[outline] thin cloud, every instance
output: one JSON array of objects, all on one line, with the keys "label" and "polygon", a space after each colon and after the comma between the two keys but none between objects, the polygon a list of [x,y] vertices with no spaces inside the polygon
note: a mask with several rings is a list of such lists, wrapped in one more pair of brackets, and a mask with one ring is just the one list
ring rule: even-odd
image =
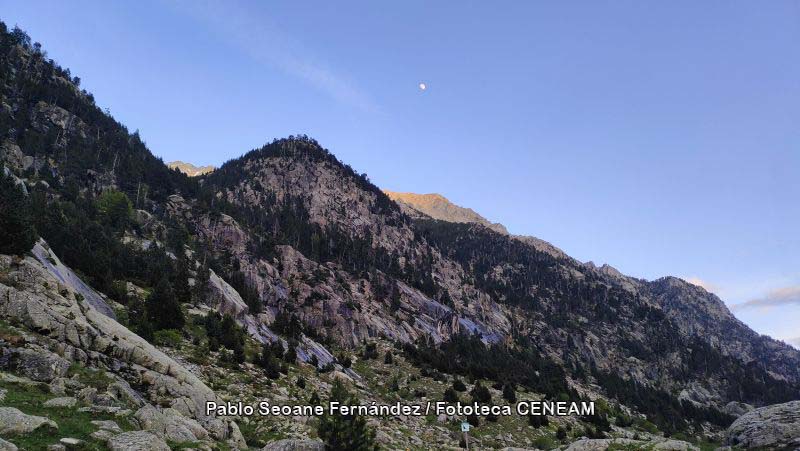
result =
[{"label": "thin cloud", "polygon": [[738,310],[761,307],[766,308],[787,305],[800,305],[800,285],[780,288],[769,292],[766,296],[754,299],[732,306],[733,310]]},{"label": "thin cloud", "polygon": [[343,76],[328,65],[312,56],[312,52],[291,36],[283,31],[266,16],[248,13],[233,2],[218,3],[212,2],[177,2],[168,3],[181,12],[207,25],[211,31],[218,35],[229,44],[259,63],[270,65],[304,81],[342,103],[371,113],[378,112],[378,107],[367,94],[357,87],[355,83]]},{"label": "thin cloud", "polygon": [[800,337],[798,337],[794,338],[786,339],[785,341],[793,346],[798,349],[800,349]]}]

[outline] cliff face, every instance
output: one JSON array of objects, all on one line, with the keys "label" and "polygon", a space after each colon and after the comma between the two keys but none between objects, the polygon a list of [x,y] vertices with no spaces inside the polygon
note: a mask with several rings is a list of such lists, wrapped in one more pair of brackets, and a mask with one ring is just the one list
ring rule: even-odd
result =
[{"label": "cliff face", "polygon": [[[345,315],[348,324],[337,323],[353,343],[376,333],[401,338],[392,324],[398,321],[376,306],[385,305],[379,285],[415,287],[419,295],[446,306],[433,323],[414,322],[421,331],[433,331],[438,341],[456,330],[448,324],[476,323],[492,341],[510,335],[512,322],[521,333],[538,335],[541,348],[572,366],[587,362],[604,371],[626,368],[627,375],[644,384],[657,379],[658,385],[680,391],[696,383],[708,387],[710,395],[697,402],[725,405],[730,399],[734,381],[716,381],[689,368],[697,355],[714,351],[732,359],[724,365],[742,365],[765,374],[779,367],[782,380],[798,383],[798,371],[790,366],[799,359],[794,349],[755,334],[735,319],[719,300],[701,289],[673,278],[648,282],[624,276],[612,268],[580,263],[544,242],[528,237],[511,237],[488,228],[473,216],[440,213],[448,209],[428,208],[448,222],[436,222],[421,216],[410,218],[381,197],[381,192],[337,161],[313,141],[280,141],[229,163],[204,181],[215,197],[247,210],[257,209],[267,217],[278,213],[288,201],[300,207],[307,222],[320,227],[309,233],[320,243],[304,246],[299,236],[293,248],[312,254],[310,261],[330,259],[328,266],[344,270],[341,277],[348,280],[348,250],[338,248],[342,239],[351,244],[359,239],[369,243],[363,254],[352,258],[374,260],[367,269],[377,275],[350,283],[367,287],[361,296],[344,294],[325,281],[320,288],[346,300],[358,300],[361,312]],[[404,273],[415,270],[431,276],[430,285]],[[307,320],[318,325],[320,312],[307,311]],[[367,320],[364,311],[381,317],[380,321]],[[410,202],[419,197],[390,195]],[[432,204],[451,205],[437,196]],[[299,292],[315,290],[313,283]],[[277,227],[268,218],[267,227]],[[409,312],[422,308],[417,303]]]},{"label": "cliff face", "polygon": [[[247,380],[264,378],[257,366],[275,366],[274,360],[254,358],[262,344],[277,343],[296,354],[288,370],[327,390],[326,371],[356,382],[365,397],[386,396],[387,377],[406,378],[392,363],[378,364],[374,352],[403,353],[398,365],[441,392],[448,377],[473,378],[523,387],[527,396],[568,396],[573,392],[619,400],[625,408],[611,415],[640,411],[667,431],[715,432],[732,419],[719,411],[732,403],[771,404],[800,397],[800,351],[755,333],[734,318],[715,296],[672,277],[650,282],[625,276],[610,267],[579,262],[537,238],[509,236],[505,228],[436,195],[411,195],[381,191],[309,137],[292,137],[272,142],[193,179],[168,168],[134,135],[95,106],[91,97],[29,45],[3,38],[0,56],[1,79],[0,139],[3,164],[31,197],[31,221],[53,249],[40,243],[31,257],[2,257],[0,288],[10,302],[0,305],[0,320],[18,322],[60,358],[109,371],[136,389],[144,401],[199,423],[213,439],[241,442],[234,423],[213,421],[197,412],[198,402],[215,397],[211,382],[235,372],[241,378],[213,389],[246,391]],[[169,277],[188,317],[180,345],[194,353],[191,359],[176,349],[174,359],[123,326],[146,332],[141,306],[161,277]],[[213,317],[231,318],[248,337],[244,343],[218,333]],[[427,397],[421,384],[408,378],[404,397]],[[389,439],[385,443],[417,447],[410,439]],[[432,440],[442,440],[448,433],[430,428]],[[67,268],[78,265],[85,282]],[[434,358],[448,345],[448,359]],[[3,340],[3,349],[20,348]],[[286,388],[279,396],[292,400]],[[34,281],[48,279],[47,288]]]}]

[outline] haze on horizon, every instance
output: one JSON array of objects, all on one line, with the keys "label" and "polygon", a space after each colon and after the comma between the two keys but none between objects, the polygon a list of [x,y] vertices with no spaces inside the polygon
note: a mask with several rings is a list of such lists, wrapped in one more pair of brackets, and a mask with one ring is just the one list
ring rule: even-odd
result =
[{"label": "haze on horizon", "polygon": [[82,86],[130,130],[138,129],[150,148],[165,159],[217,165],[275,138],[305,132],[384,189],[422,193],[436,192],[518,233],[545,239],[582,261],[607,262],[624,273],[650,279],[672,274],[705,286],[728,303],[739,318],[758,331],[783,339],[800,339],[800,240],[796,234],[800,219],[800,54],[800,4],[792,1],[646,4],[632,1],[573,4],[511,4],[406,2],[390,6],[365,2],[299,4],[243,2],[234,3],[145,1],[140,3],[0,1],[0,19],[24,29],[60,63],[82,79]]}]

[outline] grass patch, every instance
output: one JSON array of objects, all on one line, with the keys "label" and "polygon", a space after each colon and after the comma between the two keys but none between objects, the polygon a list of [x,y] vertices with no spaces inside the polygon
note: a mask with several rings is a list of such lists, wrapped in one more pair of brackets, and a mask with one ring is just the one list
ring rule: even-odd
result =
[{"label": "grass patch", "polygon": [[533,441],[534,446],[539,449],[548,450],[552,449],[556,447],[556,441],[552,437],[546,436],[538,436]]},{"label": "grass patch", "polygon": [[90,369],[78,364],[72,364],[68,371],[68,376],[71,377],[77,376],[78,381],[87,386],[92,387],[100,391],[105,391],[113,381],[103,370]]},{"label": "grass patch", "polygon": [[9,343],[13,346],[19,346],[25,342],[23,335],[12,326],[5,321],[0,320],[0,339],[1,339]]},{"label": "grass patch", "polygon": [[59,426],[57,431],[45,430],[40,430],[30,434],[5,438],[22,449],[34,450],[46,449],[48,445],[58,443],[60,438],[67,437],[79,439],[85,442],[83,449],[88,450],[102,450],[107,449],[105,443],[91,438],[90,434],[98,429],[90,422],[93,420],[113,420],[125,431],[133,429],[128,417],[116,417],[112,414],[102,413],[80,412],[77,407],[65,408],[45,408],[42,404],[53,396],[49,394],[46,385],[30,386],[6,382],[0,382],[0,387],[7,390],[6,396],[1,405],[9,407],[14,407],[27,414],[46,417],[56,422]]},{"label": "grass patch", "polygon": [[182,342],[182,337],[180,331],[173,329],[157,330],[153,335],[153,343],[158,346],[162,346],[171,348],[175,349],[179,349]]}]

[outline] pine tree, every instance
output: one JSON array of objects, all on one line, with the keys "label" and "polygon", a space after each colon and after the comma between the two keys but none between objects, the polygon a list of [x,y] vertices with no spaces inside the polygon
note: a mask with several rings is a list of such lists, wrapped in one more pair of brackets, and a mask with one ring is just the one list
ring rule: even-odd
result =
[{"label": "pine tree", "polygon": [[114,190],[110,190],[102,193],[97,200],[97,208],[104,220],[114,229],[121,232],[127,226],[130,221],[132,210],[132,205],[126,194],[122,192]]},{"label": "pine tree", "polygon": [[36,234],[31,213],[30,201],[10,176],[0,173],[0,253],[7,254],[23,254],[32,248],[36,239]]},{"label": "pine tree", "polygon": [[195,304],[201,303],[203,299],[205,299],[207,293],[210,276],[210,272],[209,268],[207,264],[204,263],[197,269],[196,273],[195,284],[193,288],[193,299]]},{"label": "pine tree", "polygon": [[[326,450],[337,451],[341,450],[362,451],[378,450],[375,440],[375,431],[368,426],[365,418],[361,416],[330,414],[325,413],[320,419],[318,426],[318,436],[324,440]],[[344,405],[358,405],[358,399],[348,391],[341,381],[337,379],[333,384],[330,397],[330,402],[338,402]]]},{"label": "pine tree", "polygon": [[153,291],[147,299],[147,314],[149,321],[156,330],[171,329],[181,329],[185,323],[184,317],[180,305],[166,276],[163,276],[156,285]]},{"label": "pine tree", "polygon": [[267,375],[271,379],[278,379],[280,376],[280,365],[273,351],[274,349],[270,344],[263,344],[261,354],[257,361],[258,365],[262,367]]},{"label": "pine tree", "polygon": [[191,292],[191,288],[188,282],[189,277],[188,264],[187,260],[184,255],[180,255],[176,263],[176,268],[173,285],[175,295],[179,303],[190,303],[192,299]]},{"label": "pine tree", "polygon": [[287,363],[292,364],[296,363],[297,357],[296,344],[289,342],[288,347],[282,359]]}]

